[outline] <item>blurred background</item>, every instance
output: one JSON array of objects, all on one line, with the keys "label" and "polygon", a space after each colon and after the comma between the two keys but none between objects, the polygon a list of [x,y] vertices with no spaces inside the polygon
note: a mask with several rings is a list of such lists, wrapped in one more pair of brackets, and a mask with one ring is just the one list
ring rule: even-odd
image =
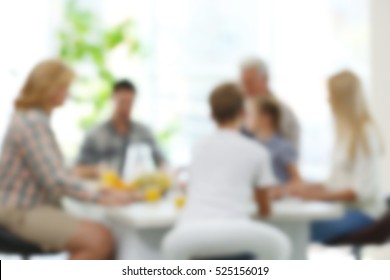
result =
[{"label": "blurred background", "polygon": [[150,0],[139,1],[131,0],[41,0],[31,1],[15,0],[0,2],[0,33],[3,39],[0,55],[0,79],[2,83],[2,101],[0,105],[0,140],[3,135],[11,112],[14,98],[27,73],[35,63],[44,58],[59,56],[73,65],[80,76],[72,91],[73,98],[61,112],[56,114],[54,126],[68,161],[72,163],[85,131],[107,115],[110,109],[109,98],[111,80],[118,78],[129,78],[135,81],[140,91],[135,118],[150,125],[158,136],[169,159],[175,165],[188,163],[190,148],[193,142],[210,130],[209,113],[205,100],[211,88],[221,80],[237,79],[240,61],[247,56],[260,56],[270,64],[273,89],[279,97],[295,111],[302,126],[302,154],[300,164],[305,177],[316,180],[326,177],[332,136],[331,121],[327,106],[325,82],[329,74],[348,67],[361,75],[366,84],[370,99],[375,100],[375,94],[386,94],[382,91],[372,92],[372,62],[369,57],[373,46],[373,23],[370,19],[374,1],[364,0],[245,0],[213,1],[168,0],[164,1]]}]

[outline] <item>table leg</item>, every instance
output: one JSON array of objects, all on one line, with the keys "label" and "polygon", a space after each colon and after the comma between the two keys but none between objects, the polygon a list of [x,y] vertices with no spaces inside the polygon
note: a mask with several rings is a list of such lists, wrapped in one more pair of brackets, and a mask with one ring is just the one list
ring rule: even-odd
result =
[{"label": "table leg", "polygon": [[118,225],[118,224],[112,227],[116,238],[117,244],[117,260],[149,260],[151,259],[158,260],[164,259],[161,253],[161,244],[164,237],[169,230],[168,228],[156,229],[149,230],[145,229],[137,229],[124,225]]},{"label": "table leg", "polygon": [[273,221],[272,220],[271,224],[278,228],[286,234],[289,238],[291,242],[292,248],[292,252],[291,259],[296,260],[303,260],[307,259],[307,251],[310,241],[310,223],[306,221],[283,222]]}]

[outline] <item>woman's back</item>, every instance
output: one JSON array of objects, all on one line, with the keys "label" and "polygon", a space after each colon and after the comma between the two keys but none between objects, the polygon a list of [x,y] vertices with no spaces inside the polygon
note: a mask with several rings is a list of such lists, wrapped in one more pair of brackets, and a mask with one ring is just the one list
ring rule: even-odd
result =
[{"label": "woman's back", "polygon": [[[28,157],[32,156],[30,147],[39,152],[40,147],[36,144],[36,139],[41,138],[48,146],[52,146],[50,129],[46,128],[49,124],[46,116],[41,112],[37,110],[27,110],[29,111],[15,113],[8,128],[0,158],[0,202],[2,207],[30,207],[50,198],[50,193],[44,188],[39,187],[40,183],[34,171],[35,167],[31,165],[32,163]],[[49,150],[53,147],[47,147]]]},{"label": "woman's back", "polygon": [[86,200],[91,199],[92,195],[84,191],[81,183],[75,178],[68,173],[63,164],[62,158],[53,133],[50,127],[49,116],[40,110],[30,109],[31,110],[18,111],[14,114],[7,132],[0,158],[0,206],[11,208],[26,208],[33,207],[44,204],[57,205],[62,195],[66,193],[77,198]]}]

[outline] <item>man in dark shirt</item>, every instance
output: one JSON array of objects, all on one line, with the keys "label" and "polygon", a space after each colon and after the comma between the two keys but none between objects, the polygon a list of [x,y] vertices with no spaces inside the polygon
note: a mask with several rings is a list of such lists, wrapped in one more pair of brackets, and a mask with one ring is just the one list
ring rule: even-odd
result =
[{"label": "man in dark shirt", "polygon": [[132,110],[136,95],[136,88],[130,81],[122,80],[114,84],[113,91],[114,111],[111,119],[93,129],[87,136],[81,148],[77,163],[76,172],[83,177],[95,177],[99,176],[99,165],[104,165],[120,173],[122,172],[122,168],[124,163],[127,149],[129,145],[140,144],[145,144],[150,148],[152,157],[155,164],[158,168],[163,165],[164,159],[155,139],[149,129],[145,126],[131,119]]}]

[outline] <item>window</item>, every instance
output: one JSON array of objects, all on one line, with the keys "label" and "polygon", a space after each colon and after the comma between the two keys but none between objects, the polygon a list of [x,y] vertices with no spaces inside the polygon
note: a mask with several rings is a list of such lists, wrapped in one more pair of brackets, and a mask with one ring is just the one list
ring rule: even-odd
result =
[{"label": "window", "polygon": [[[280,99],[291,106],[300,119],[302,130],[301,167],[305,176],[313,180],[322,179],[326,176],[333,136],[330,113],[327,104],[325,83],[328,75],[343,68],[350,68],[360,74],[367,82],[369,74],[368,68],[369,40],[368,0],[217,0],[213,1],[205,0],[101,0],[97,1],[82,1],[102,16],[103,24],[111,25],[129,17],[136,22],[139,37],[143,43],[144,55],[131,60],[125,59],[124,51],[119,49],[112,55],[112,70],[117,77],[128,77],[135,81],[140,90],[135,116],[139,120],[149,124],[157,133],[172,127],[178,128],[165,146],[172,163],[179,165],[188,163],[192,144],[200,137],[212,130],[207,103],[208,94],[215,85],[227,79],[237,80],[239,61],[248,56],[257,55],[268,61],[271,69],[273,90]],[[13,99],[26,74],[37,61],[54,53],[56,45],[53,27],[58,17],[58,2],[46,0],[28,1],[18,0],[0,4],[0,30],[9,40],[2,46],[0,70],[4,91],[11,94],[3,94],[0,110],[2,120],[9,117]],[[69,159],[74,158],[84,132],[79,130],[73,116],[76,109],[71,103],[55,116],[54,127],[65,153]],[[0,125],[0,136],[4,133],[5,125]],[[32,6],[37,13],[28,13]]]}]

